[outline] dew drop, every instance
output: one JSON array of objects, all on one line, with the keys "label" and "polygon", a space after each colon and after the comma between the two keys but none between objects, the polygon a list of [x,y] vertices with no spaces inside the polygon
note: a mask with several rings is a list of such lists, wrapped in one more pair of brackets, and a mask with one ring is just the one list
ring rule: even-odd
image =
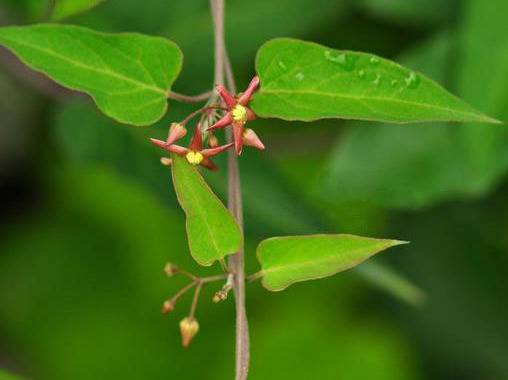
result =
[{"label": "dew drop", "polygon": [[408,87],[412,89],[417,88],[420,82],[420,78],[416,73],[412,72],[404,79],[407,88]]},{"label": "dew drop", "polygon": [[302,72],[298,72],[295,76],[296,79],[300,81],[302,81],[305,77],[305,76]]},{"label": "dew drop", "polygon": [[381,82],[381,75],[379,74],[377,74],[375,79],[374,79],[373,83],[375,86],[379,86]]},{"label": "dew drop", "polygon": [[378,65],[380,63],[380,59],[376,57],[371,57],[369,61],[372,65]]},{"label": "dew drop", "polygon": [[287,67],[284,63],[283,61],[278,61],[278,65],[284,70],[288,69],[287,68]]},{"label": "dew drop", "polygon": [[396,81],[395,79],[391,81],[391,85],[392,87],[396,87],[398,84],[399,83],[397,79]]},{"label": "dew drop", "polygon": [[353,70],[354,66],[354,59],[350,56],[344,53],[339,53],[335,54],[328,50],[327,49],[324,53],[325,59],[331,62],[333,62],[339,64],[344,70],[349,71]]},{"label": "dew drop", "polygon": [[358,71],[357,74],[360,79],[363,79],[365,76],[365,71],[362,69]]}]

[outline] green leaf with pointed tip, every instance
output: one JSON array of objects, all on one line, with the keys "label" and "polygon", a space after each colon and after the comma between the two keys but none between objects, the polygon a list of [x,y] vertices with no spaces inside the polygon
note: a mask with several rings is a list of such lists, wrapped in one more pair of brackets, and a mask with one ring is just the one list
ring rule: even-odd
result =
[{"label": "green leaf with pointed tip", "polygon": [[240,251],[243,239],[239,226],[231,214],[206,183],[196,168],[184,159],[172,153],[172,170],[173,182],[179,202],[186,215],[186,226],[190,252],[193,257],[200,265],[208,266],[228,255]]},{"label": "green leaf with pointed tip", "polygon": [[167,111],[167,93],[180,72],[182,60],[182,54],[179,48],[169,40],[132,33],[114,34],[101,33],[81,27],[64,25],[41,24],[32,26],[0,28],[0,43],[8,48],[32,69],[44,73],[63,86],[89,94],[94,100],[100,110],[110,117],[120,122],[135,125],[149,125],[160,119]]},{"label": "green leaf with pointed tip", "polygon": [[272,291],[278,291],[283,290],[293,283],[303,281],[327,277],[356,266],[380,251],[398,245],[408,243],[403,241],[369,238],[345,234],[336,235],[318,235],[275,237],[264,240],[258,245],[257,256],[262,268],[262,283],[265,288]]},{"label": "green leaf with pointed tip", "polygon": [[60,20],[88,10],[96,6],[105,0],[56,0],[55,4],[52,11],[52,19],[56,20]]},{"label": "green leaf with pointed tip", "polygon": [[324,118],[358,119],[401,123],[431,121],[461,121],[496,122],[468,105],[425,76],[407,69],[391,61],[369,54],[356,52],[335,50],[313,43],[298,40],[282,38],[269,41],[260,48],[256,61],[256,69],[261,81],[261,87],[252,102],[252,109],[261,117],[273,117],[289,120],[311,121]]}]

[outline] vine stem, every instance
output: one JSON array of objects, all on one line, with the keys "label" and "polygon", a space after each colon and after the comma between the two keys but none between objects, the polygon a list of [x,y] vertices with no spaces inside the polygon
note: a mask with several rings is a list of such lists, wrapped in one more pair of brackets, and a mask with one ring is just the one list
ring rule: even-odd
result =
[{"label": "vine stem", "polygon": [[174,100],[186,103],[197,103],[202,102],[209,99],[210,97],[213,93],[213,91],[204,92],[204,93],[196,95],[187,95],[179,93],[173,91],[169,91],[167,97]]},{"label": "vine stem", "polygon": [[[236,313],[236,342],[235,357],[236,355],[235,376],[235,380],[246,380],[248,374],[250,353],[249,348],[249,333],[247,316],[245,304],[245,283],[244,260],[244,251],[243,244],[239,251],[228,259],[230,268],[234,274],[234,289]],[[233,76],[230,67],[225,45],[224,32],[224,17],[225,7],[224,0],[210,0],[211,9],[213,18],[214,30],[215,68],[215,85],[219,84],[224,85],[224,74],[227,69],[228,73],[228,86],[231,91],[235,93],[235,85]],[[243,233],[243,218],[240,179],[237,156],[234,150],[228,150],[228,208],[236,219]],[[226,134],[228,143],[232,141],[232,134],[230,130],[226,130]]]}]

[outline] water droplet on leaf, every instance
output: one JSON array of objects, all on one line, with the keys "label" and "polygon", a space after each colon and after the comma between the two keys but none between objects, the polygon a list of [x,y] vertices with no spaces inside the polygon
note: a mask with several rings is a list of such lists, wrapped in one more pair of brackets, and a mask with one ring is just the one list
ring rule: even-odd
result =
[{"label": "water droplet on leaf", "polygon": [[295,76],[296,79],[300,81],[302,81],[305,77],[305,76],[302,72],[298,72]]},{"label": "water droplet on leaf", "polygon": [[381,75],[379,74],[377,74],[375,80],[374,79],[373,83],[375,86],[379,86],[381,82]]},{"label": "water droplet on leaf", "polygon": [[420,78],[416,73],[412,72],[404,79],[407,88],[408,87],[412,89],[417,88],[420,82]]},{"label": "water droplet on leaf", "polygon": [[285,62],[279,61],[278,60],[278,65],[284,70],[288,69],[287,68],[287,66],[283,63]]},{"label": "water droplet on leaf", "polygon": [[380,63],[380,59],[376,57],[371,57],[369,61],[372,65],[378,65]]},{"label": "water droplet on leaf", "polygon": [[360,79],[363,79],[365,76],[365,72],[362,68],[361,70],[359,70],[357,74]]},{"label": "water droplet on leaf", "polygon": [[335,54],[328,50],[326,50],[324,54],[326,60],[339,64],[343,69],[347,71],[351,71],[354,67],[354,63],[355,63],[352,57],[344,53],[339,53]]}]

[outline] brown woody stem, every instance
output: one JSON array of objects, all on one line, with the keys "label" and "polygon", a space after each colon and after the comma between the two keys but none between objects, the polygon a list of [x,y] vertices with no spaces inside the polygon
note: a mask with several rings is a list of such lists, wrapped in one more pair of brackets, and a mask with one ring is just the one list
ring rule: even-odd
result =
[{"label": "brown woody stem", "polygon": [[[236,371],[235,380],[244,380],[247,378],[249,365],[249,335],[248,324],[245,305],[245,288],[244,255],[243,246],[239,251],[230,257],[229,262],[230,269],[234,274],[234,288],[236,311]],[[211,7],[214,24],[215,68],[215,85],[219,84],[224,85],[224,73],[226,69],[228,73],[228,86],[231,91],[235,92],[235,85],[225,47],[224,32],[224,0],[210,0]],[[243,221],[242,204],[239,173],[237,156],[234,150],[228,150],[228,208],[234,216],[243,232]],[[227,131],[227,141],[232,142],[232,135],[229,129]]]},{"label": "brown woody stem", "polygon": [[171,99],[185,103],[197,103],[202,102],[208,100],[213,93],[212,91],[205,92],[201,94],[195,95],[189,95],[181,94],[173,91],[169,91],[167,95],[169,99]]}]

